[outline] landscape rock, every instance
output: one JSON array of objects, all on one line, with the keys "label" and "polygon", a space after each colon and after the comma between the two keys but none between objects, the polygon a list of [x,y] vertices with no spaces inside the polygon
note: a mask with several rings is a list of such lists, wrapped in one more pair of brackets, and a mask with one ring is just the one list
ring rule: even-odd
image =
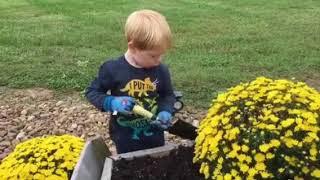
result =
[{"label": "landscape rock", "polygon": [[[45,135],[53,135],[72,134],[85,139],[99,135],[102,136],[112,153],[116,153],[114,145],[110,138],[108,131],[109,116],[107,113],[101,112],[80,97],[78,93],[70,96],[56,97],[53,91],[40,88],[36,88],[34,89],[20,90],[9,89],[0,95],[0,161],[10,153],[17,144],[31,138],[38,137]],[[175,115],[175,119],[180,119],[196,125],[200,123],[198,122],[206,115],[201,111],[185,109]],[[165,132],[165,137],[167,141],[174,142],[181,142],[182,139],[174,135]]]}]

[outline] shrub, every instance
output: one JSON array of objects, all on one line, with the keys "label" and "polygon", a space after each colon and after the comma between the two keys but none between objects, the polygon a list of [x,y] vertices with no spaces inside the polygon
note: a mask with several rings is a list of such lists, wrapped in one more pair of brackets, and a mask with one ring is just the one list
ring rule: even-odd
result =
[{"label": "shrub", "polygon": [[320,178],[320,154],[319,156],[320,144],[319,140],[320,134],[320,93],[301,82],[293,82],[286,80],[274,80],[263,77],[260,77],[249,83],[243,83],[230,89],[226,92],[221,94],[215,99],[206,116],[199,126],[198,133],[196,140],[194,163],[201,163],[200,173],[204,174],[205,178],[220,179],[240,179],[244,177],[248,179],[274,178],[279,179],[286,179],[290,178],[299,179],[311,179]]},{"label": "shrub", "polygon": [[40,137],[31,139],[21,143],[17,145],[13,152],[8,155],[2,162],[0,166],[0,179],[50,179],[55,180],[64,179],[68,179],[68,175],[70,177],[76,164],[84,144],[84,141],[80,138],[69,135],[65,135],[61,136],[56,136]]}]

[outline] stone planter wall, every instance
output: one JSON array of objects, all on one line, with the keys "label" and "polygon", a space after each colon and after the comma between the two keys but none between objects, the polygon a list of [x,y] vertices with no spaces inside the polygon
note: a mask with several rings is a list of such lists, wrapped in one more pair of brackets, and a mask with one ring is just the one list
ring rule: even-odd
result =
[{"label": "stone planter wall", "polygon": [[[124,159],[127,160],[131,160],[136,158],[150,156],[148,157],[159,158],[169,155],[172,150],[179,148],[178,144],[169,143],[164,146],[150,149],[137,151],[126,153],[116,155],[112,156],[104,142],[101,137],[97,137],[88,141],[85,146],[82,152],[79,160],[76,166],[72,176],[71,180],[85,180],[89,179],[94,180],[111,180],[114,162],[119,161]],[[193,146],[193,141],[186,141],[181,145],[188,147]]]}]

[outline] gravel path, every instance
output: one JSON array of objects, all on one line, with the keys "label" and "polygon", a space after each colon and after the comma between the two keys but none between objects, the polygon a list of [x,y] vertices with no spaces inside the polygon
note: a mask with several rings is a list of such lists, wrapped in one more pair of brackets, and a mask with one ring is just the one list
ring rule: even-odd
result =
[{"label": "gravel path", "polygon": [[[9,154],[19,142],[35,137],[46,135],[72,134],[87,139],[94,136],[99,135],[103,137],[111,152],[115,153],[115,149],[112,142],[109,137],[107,129],[108,123],[107,125],[108,113],[103,113],[98,111],[81,97],[78,93],[59,95],[52,91],[40,88],[19,90],[0,87],[0,161]],[[205,116],[205,112],[186,107],[180,112],[176,114],[175,118],[182,119],[195,125]],[[166,139],[171,142],[182,141],[179,137],[166,133]]]}]

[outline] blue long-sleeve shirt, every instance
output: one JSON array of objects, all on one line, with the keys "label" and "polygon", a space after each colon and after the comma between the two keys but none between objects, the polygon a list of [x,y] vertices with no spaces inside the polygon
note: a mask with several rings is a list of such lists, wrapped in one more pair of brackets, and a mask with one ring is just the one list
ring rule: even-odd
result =
[{"label": "blue long-sleeve shirt", "polygon": [[[173,114],[173,105],[175,101],[169,70],[165,65],[161,64],[155,67],[147,69],[143,68],[136,68],[128,63],[124,56],[122,56],[117,59],[107,61],[101,65],[98,75],[87,89],[86,96],[93,105],[102,111],[104,111],[103,106],[104,101],[107,95],[107,91],[110,91],[112,96],[130,96],[135,98],[137,104],[141,105],[148,110],[156,114],[161,111],[167,111]],[[110,125],[111,127],[110,134],[118,134],[131,137],[131,139],[138,140],[152,138],[158,134],[157,131],[162,131],[159,129],[151,126],[147,119],[134,115],[127,116],[120,114],[116,116],[112,116]]]}]

